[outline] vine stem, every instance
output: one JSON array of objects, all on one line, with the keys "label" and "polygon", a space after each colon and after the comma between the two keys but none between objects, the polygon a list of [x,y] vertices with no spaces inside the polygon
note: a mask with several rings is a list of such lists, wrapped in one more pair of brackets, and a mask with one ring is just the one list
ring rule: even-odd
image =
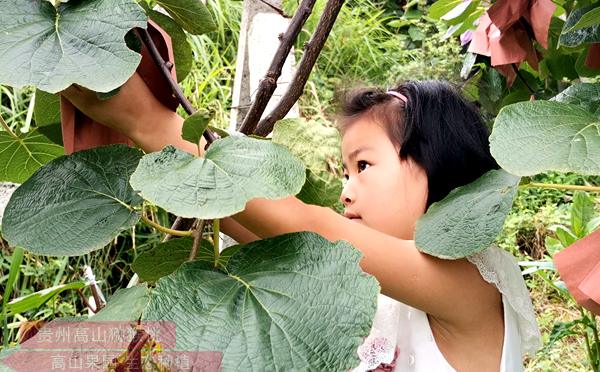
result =
[{"label": "vine stem", "polygon": [[142,214],[141,219],[143,222],[161,232],[175,236],[184,237],[192,236],[192,232],[188,231],[181,231],[168,228],[161,225],[151,220],[144,215],[143,216]]},{"label": "vine stem", "polygon": [[[163,76],[167,81],[173,92],[186,112],[191,115],[197,111],[193,107],[189,101],[184,95],[179,85],[173,78],[170,70],[153,41],[149,33],[146,29],[140,29],[139,34],[143,42],[146,46],[155,63],[159,68]],[[209,145],[217,139],[212,132],[207,128],[203,134],[204,137]]]},{"label": "vine stem", "polygon": [[515,63],[512,63],[511,65],[513,70],[516,74],[517,76],[530,92],[533,96],[535,93],[535,92],[527,82],[520,72],[518,67],[517,67]]},{"label": "vine stem", "polygon": [[196,219],[195,225],[197,225],[197,229],[194,229],[193,234],[192,234],[194,238],[192,248],[189,256],[188,261],[193,261],[196,259],[198,251],[202,237],[205,224],[205,220]]},{"label": "vine stem", "polygon": [[281,75],[284,64],[287,59],[297,37],[306,21],[312,12],[316,0],[303,0],[299,6],[291,21],[285,33],[280,35],[281,43],[274,56],[267,72],[261,81],[253,102],[240,128],[240,132],[247,134],[252,133],[256,127],[270,100],[277,87],[277,81]]},{"label": "vine stem", "polygon": [[520,187],[526,188],[533,187],[550,189],[569,190],[580,191],[595,192],[600,193],[600,186],[593,186],[571,185],[558,184],[540,183],[535,183],[533,182]]},{"label": "vine stem", "polygon": [[213,222],[213,235],[214,257],[214,267],[216,268],[218,265],[218,263],[220,256],[219,242],[220,220],[218,219],[214,219]]},{"label": "vine stem", "polygon": [[0,114],[0,124],[5,131],[12,137],[18,141],[20,141],[20,138],[12,131],[8,125],[4,120],[2,116]]},{"label": "vine stem", "polygon": [[98,310],[90,304],[81,289],[76,289],[77,292],[84,305],[90,309],[94,314],[98,312]]},{"label": "vine stem", "polygon": [[285,116],[293,106],[302,94],[307,81],[317,59],[331,31],[345,0],[328,0],[317,26],[311,38],[304,48],[304,53],[287,91],[283,96],[275,108],[263,119],[258,124],[253,133],[263,137],[268,135],[273,129],[276,122],[285,117]]}]

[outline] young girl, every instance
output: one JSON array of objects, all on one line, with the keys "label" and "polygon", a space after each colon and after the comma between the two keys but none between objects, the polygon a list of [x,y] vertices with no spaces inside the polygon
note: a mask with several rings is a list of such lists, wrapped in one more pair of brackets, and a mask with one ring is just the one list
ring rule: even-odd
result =
[{"label": "young girl", "polygon": [[[332,241],[346,240],[363,253],[360,268],[377,278],[382,288],[372,332],[358,351],[362,361],[356,370],[439,371],[522,371],[522,352],[535,352],[539,344],[539,334],[530,300],[519,270],[511,256],[494,247],[467,259],[443,260],[419,252],[413,241],[416,221],[432,203],[442,200],[452,189],[471,182],[497,166],[489,152],[488,133],[476,110],[445,82],[407,82],[392,90],[361,90],[349,96],[343,107],[340,119],[345,184],[341,197],[345,210],[344,217],[327,208],[305,204],[293,196],[279,200],[255,199],[247,203],[245,210],[222,222],[222,230],[241,243],[291,232],[313,231]],[[122,132],[147,152],[158,151],[170,144],[197,155],[198,147],[181,139],[182,118],[159,103],[136,73],[117,96],[100,102],[92,92],[73,86],[62,94],[88,116]]]}]

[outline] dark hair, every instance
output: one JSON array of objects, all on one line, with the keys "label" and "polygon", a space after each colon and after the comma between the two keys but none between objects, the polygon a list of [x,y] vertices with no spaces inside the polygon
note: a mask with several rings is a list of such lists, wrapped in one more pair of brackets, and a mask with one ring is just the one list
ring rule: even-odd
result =
[{"label": "dark hair", "polygon": [[383,124],[392,142],[400,148],[399,156],[402,160],[410,157],[425,170],[428,178],[428,193],[427,208],[433,203],[441,200],[455,188],[472,182],[490,170],[500,168],[489,151],[489,133],[476,107],[459,94],[449,83],[442,81],[409,81],[393,89],[407,97],[407,103],[381,89],[375,88],[355,90],[346,95],[342,104],[339,123],[342,132],[358,118],[368,114],[375,121]]}]

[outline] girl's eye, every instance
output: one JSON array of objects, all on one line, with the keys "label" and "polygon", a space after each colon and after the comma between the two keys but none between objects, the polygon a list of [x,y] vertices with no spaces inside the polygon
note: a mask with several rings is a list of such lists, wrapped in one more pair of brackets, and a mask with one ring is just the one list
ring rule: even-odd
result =
[{"label": "girl's eye", "polygon": [[364,170],[370,166],[369,162],[363,161],[362,160],[358,162],[358,168],[359,172]]}]

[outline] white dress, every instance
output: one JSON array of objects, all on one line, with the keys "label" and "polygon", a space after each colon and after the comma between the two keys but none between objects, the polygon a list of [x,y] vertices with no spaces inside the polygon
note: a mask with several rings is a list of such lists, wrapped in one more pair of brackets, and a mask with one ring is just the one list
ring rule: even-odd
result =
[{"label": "white dress", "polygon": [[[357,351],[361,361],[360,365],[351,371],[358,372],[373,370],[378,367],[384,371],[437,372],[455,372],[438,348],[432,333],[426,313],[380,294],[378,298],[377,312],[369,335]],[[530,298],[519,268],[513,256],[496,247],[492,247],[467,259],[477,266],[485,280],[495,285],[501,293],[504,310],[504,336],[500,372],[523,371],[522,356],[526,353],[533,355],[541,345],[540,336]]]}]

